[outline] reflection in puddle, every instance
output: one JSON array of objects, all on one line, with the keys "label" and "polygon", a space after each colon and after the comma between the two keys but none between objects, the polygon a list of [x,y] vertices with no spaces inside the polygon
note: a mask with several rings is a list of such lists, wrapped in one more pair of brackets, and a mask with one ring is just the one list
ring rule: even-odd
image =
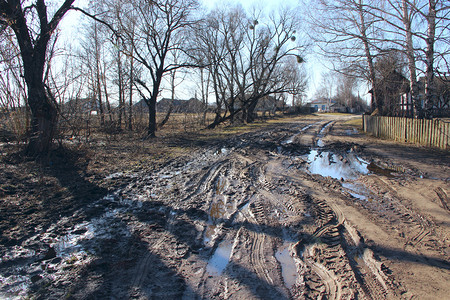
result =
[{"label": "reflection in puddle", "polygon": [[51,246],[55,249],[57,257],[68,257],[74,253],[81,252],[85,252],[80,242],[87,240],[93,239],[95,236],[95,227],[92,223],[84,222],[80,224],[77,224],[71,232],[59,238],[57,242]]},{"label": "reflection in puddle", "polygon": [[348,134],[349,136],[351,135],[358,134],[358,130],[355,128],[351,129],[348,129],[345,131],[347,136]]},{"label": "reflection in puddle", "polygon": [[338,180],[343,179],[345,180],[350,179],[357,179],[360,174],[368,174],[369,172],[367,167],[367,163],[358,158],[357,156],[352,153],[348,153],[346,157],[325,151],[323,152],[316,150],[311,150],[311,151],[307,158],[309,165],[308,170],[312,173],[321,175],[325,177],[329,176]]},{"label": "reflection in puddle", "polygon": [[236,208],[236,205],[234,201],[223,194],[227,189],[230,184],[226,178],[221,176],[217,179],[215,187],[215,194],[212,201],[209,212],[209,219],[204,234],[204,241],[205,245],[212,241],[216,235],[217,224],[221,221],[230,217],[230,216]]},{"label": "reflection in puddle", "polygon": [[219,276],[223,271],[229,262],[232,250],[232,243],[227,240],[223,240],[219,245],[213,255],[209,261],[207,266],[206,269],[209,274],[215,276]]},{"label": "reflection in puddle", "polygon": [[214,155],[220,155],[222,154],[226,156],[229,152],[229,150],[225,148],[220,148],[222,149],[218,149],[215,153],[214,151]]},{"label": "reflection in puddle", "polygon": [[206,228],[204,234],[204,242],[205,244],[209,243],[213,239],[217,232],[216,231],[217,225],[213,225],[209,224]]},{"label": "reflection in puddle", "polygon": [[289,249],[291,243],[285,241],[282,246],[278,250],[275,255],[276,259],[277,259],[281,266],[283,279],[286,286],[290,289],[294,286],[297,278],[297,272],[295,263],[293,259],[290,254]]},{"label": "reflection in puddle", "polygon": [[370,192],[364,185],[355,183],[349,183],[347,182],[342,184],[343,187],[349,190],[348,192],[354,197],[360,200],[369,200],[368,196],[370,193]]},{"label": "reflection in puddle", "polygon": [[317,141],[317,146],[321,148],[325,146],[325,145],[322,139],[324,137],[324,133],[327,128],[333,124],[333,122],[329,121],[331,122],[326,123],[320,131],[317,136],[319,139]]},{"label": "reflection in puddle", "polygon": [[320,131],[318,135],[318,137],[323,137],[324,133],[327,128],[333,124],[333,122],[331,121],[327,123],[326,123]]},{"label": "reflection in puddle", "polygon": [[372,162],[368,165],[368,170],[372,173],[374,174],[381,175],[385,176],[389,178],[393,178],[395,177],[392,173],[396,172],[397,171],[386,168],[383,168],[379,166]]}]

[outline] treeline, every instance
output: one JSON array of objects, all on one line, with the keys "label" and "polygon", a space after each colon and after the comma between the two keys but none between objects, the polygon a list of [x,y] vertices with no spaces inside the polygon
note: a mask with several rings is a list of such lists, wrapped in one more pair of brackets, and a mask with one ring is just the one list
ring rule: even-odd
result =
[{"label": "treeline", "polygon": [[[58,124],[78,121],[89,105],[98,115],[100,126],[133,130],[134,104],[143,99],[148,107],[148,118],[147,137],[154,137],[158,128],[156,117],[156,104],[163,89],[167,89],[175,100],[176,89],[183,79],[197,84],[200,97],[206,110],[214,101],[214,120],[207,127],[212,128],[223,122],[251,122],[255,120],[257,104],[261,101],[289,94],[299,97],[304,93],[306,86],[306,76],[301,67],[305,47],[298,42],[299,20],[295,10],[281,10],[269,14],[261,10],[249,13],[239,6],[229,7],[223,6],[206,13],[196,0],[123,1],[117,0],[104,0],[92,2],[87,8],[76,7],[77,1],[67,0],[58,5],[49,5],[43,0],[36,0],[29,6],[20,1],[0,1],[0,48],[2,73],[0,98],[3,111],[29,111],[25,126],[28,138],[27,152],[32,156],[47,152],[57,132]],[[71,25],[76,27],[76,34],[67,39],[64,26],[59,26],[64,16],[71,10],[82,14],[85,20]],[[170,116],[170,109],[165,118]]]}]

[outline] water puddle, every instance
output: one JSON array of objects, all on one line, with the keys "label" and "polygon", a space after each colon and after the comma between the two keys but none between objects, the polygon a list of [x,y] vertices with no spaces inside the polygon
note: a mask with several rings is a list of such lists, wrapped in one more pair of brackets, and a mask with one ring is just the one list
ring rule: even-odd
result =
[{"label": "water puddle", "polygon": [[345,131],[346,135],[350,136],[356,134],[358,134],[358,130],[355,128],[351,129],[348,129]]},{"label": "water puddle", "polygon": [[351,183],[347,182],[342,184],[343,187],[348,190],[349,194],[350,194],[354,197],[360,200],[369,201],[371,201],[370,195],[371,193],[364,185],[356,183]]},{"label": "water puddle", "polygon": [[53,248],[56,252],[56,256],[64,258],[78,252],[85,252],[80,242],[84,240],[88,240],[94,238],[95,234],[95,229],[93,225],[86,222],[85,223],[79,224],[68,234],[60,238],[57,242],[52,245]]},{"label": "water puddle", "polygon": [[324,135],[325,130],[334,123],[331,121],[327,123],[323,126],[323,127],[318,134],[318,137],[323,137]]},{"label": "water puddle", "polygon": [[368,165],[368,170],[372,173],[374,174],[381,175],[385,176],[389,178],[394,178],[395,176],[396,175],[391,174],[397,172],[397,171],[387,168],[383,168],[372,162]]},{"label": "water puddle", "polygon": [[225,219],[229,218],[236,209],[236,204],[234,200],[226,195],[224,195],[230,184],[226,178],[221,175],[217,180],[215,186],[215,193],[210,207],[208,219],[207,226],[204,233],[204,241],[205,245],[211,242],[218,235],[217,228],[219,223]]},{"label": "water puddle", "polygon": [[292,136],[288,139],[284,141],[281,142],[282,145],[287,145],[293,143],[293,142],[297,136],[304,132],[305,131],[310,128],[314,125],[317,124],[316,122],[315,124],[311,124],[304,127],[300,130],[300,132]]},{"label": "water puddle", "polygon": [[173,177],[181,174],[181,171],[177,171],[173,172],[168,172],[161,174],[157,175],[160,177],[158,178],[165,179],[169,179],[173,178]]},{"label": "water puddle", "polygon": [[293,287],[296,282],[297,278],[297,271],[295,263],[290,253],[289,249],[292,243],[288,242],[284,242],[282,246],[278,248],[275,254],[276,259],[277,259],[281,266],[283,279],[286,286],[290,289]]},{"label": "water puddle", "polygon": [[322,139],[324,136],[325,131],[328,127],[332,125],[334,123],[331,121],[327,123],[326,123],[319,132],[317,136],[318,138],[317,143],[316,141],[317,146],[321,148],[325,146],[325,145]]},{"label": "water puddle", "polygon": [[365,162],[352,153],[348,153],[345,157],[328,151],[312,150],[306,159],[309,163],[308,170],[313,174],[318,174],[325,177],[329,176],[336,179],[341,180],[357,179],[362,174],[368,174],[367,162]]},{"label": "water puddle", "polygon": [[0,274],[0,299],[27,299],[28,290],[31,283],[31,281],[28,276],[16,275],[12,275],[8,277],[5,277]]},{"label": "water puddle", "polygon": [[332,178],[343,181],[342,186],[346,192],[355,198],[362,201],[372,201],[377,197],[364,185],[355,181],[362,175],[368,175],[372,174],[383,175],[389,177],[395,177],[391,174],[396,171],[389,169],[380,167],[373,162],[369,163],[360,158],[352,151],[340,154],[329,151],[323,151],[319,148],[310,151],[309,155],[304,158],[309,162],[308,170],[310,173]]},{"label": "water puddle", "polygon": [[222,149],[218,149],[215,153],[214,151],[214,155],[220,155],[222,154],[226,156],[229,152],[229,150],[225,148],[220,148]]},{"label": "water puddle", "polygon": [[206,269],[209,274],[214,276],[218,276],[222,274],[223,270],[225,269],[229,262],[231,256],[232,248],[233,244],[229,241],[227,240],[223,240],[218,246],[210,260],[208,262]]},{"label": "water puddle", "polygon": [[105,177],[106,180],[118,178],[122,177],[125,174],[122,172],[118,172],[111,174]]}]

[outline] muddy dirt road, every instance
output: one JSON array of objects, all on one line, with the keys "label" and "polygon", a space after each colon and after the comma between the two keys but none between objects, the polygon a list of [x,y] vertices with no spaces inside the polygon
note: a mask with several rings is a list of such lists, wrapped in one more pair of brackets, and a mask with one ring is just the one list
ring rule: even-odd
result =
[{"label": "muddy dirt road", "polygon": [[361,134],[348,122],[349,116],[320,116],[273,124],[262,129],[210,145],[183,158],[174,159],[156,169],[124,174],[111,174],[106,180],[121,182],[121,187],[113,193],[76,212],[73,216],[62,218],[43,232],[28,239],[19,246],[2,248],[0,296],[18,298],[28,295],[44,299],[91,299],[390,299],[450,299],[450,249],[449,154],[375,139]]}]

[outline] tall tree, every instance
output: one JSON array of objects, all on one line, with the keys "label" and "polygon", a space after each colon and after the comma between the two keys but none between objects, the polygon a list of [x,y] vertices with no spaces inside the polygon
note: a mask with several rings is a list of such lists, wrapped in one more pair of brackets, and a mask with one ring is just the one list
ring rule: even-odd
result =
[{"label": "tall tree", "polygon": [[383,46],[383,42],[378,35],[375,24],[381,21],[373,16],[372,10],[372,5],[377,0],[320,0],[319,5],[314,7],[314,11],[310,13],[310,22],[313,27],[311,38],[316,42],[324,56],[331,59],[336,71],[358,76],[365,79],[372,86],[373,96],[373,110],[377,109],[381,111],[381,103],[379,102],[374,88],[377,84],[374,62],[379,50]]},{"label": "tall tree", "polygon": [[182,63],[175,63],[169,60],[170,53],[175,51],[184,50],[182,46],[183,41],[182,36],[184,30],[193,24],[191,16],[194,10],[198,5],[196,0],[159,0],[155,1],[143,0],[139,0],[128,4],[132,5],[131,10],[123,9],[119,6],[116,6],[116,17],[118,21],[119,30],[123,43],[127,44],[132,50],[128,49],[125,54],[133,57],[135,63],[140,64],[146,70],[148,78],[150,78],[149,83],[143,78],[135,78],[135,82],[137,82],[140,89],[139,91],[149,108],[149,121],[147,133],[149,137],[155,137],[157,128],[156,117],[156,104],[161,88],[162,81],[164,76],[174,70],[188,66],[188,64]]},{"label": "tall tree", "polygon": [[[297,87],[293,84],[293,78],[299,79],[298,66],[297,62],[303,61],[300,55],[303,47],[298,44],[295,36],[299,23],[292,11],[286,10],[267,16],[261,12],[257,12],[250,17],[240,6],[229,9],[216,9],[206,19],[201,28],[197,30],[198,54],[207,60],[207,68],[210,73],[217,104],[215,121],[208,126],[212,128],[223,122],[228,120],[232,122],[238,119],[244,122],[253,122],[255,118],[255,110],[259,101],[272,94],[282,94],[286,92],[293,92]],[[297,84],[303,82],[298,79]]]},{"label": "tall tree", "polygon": [[[64,16],[69,10],[75,0],[65,0],[49,20],[47,5],[44,0],[36,0],[31,6],[26,6],[27,2],[16,0],[0,0],[0,23],[4,26],[12,28],[19,46],[23,69],[23,73],[27,87],[27,101],[32,113],[31,126],[31,135],[27,150],[28,154],[33,155],[45,154],[49,149],[55,133],[56,124],[58,115],[56,105],[53,99],[50,89],[46,88],[44,80],[44,69],[48,59],[47,55],[47,51],[50,40],[60,22]],[[33,17],[37,15],[37,19]]]}]

